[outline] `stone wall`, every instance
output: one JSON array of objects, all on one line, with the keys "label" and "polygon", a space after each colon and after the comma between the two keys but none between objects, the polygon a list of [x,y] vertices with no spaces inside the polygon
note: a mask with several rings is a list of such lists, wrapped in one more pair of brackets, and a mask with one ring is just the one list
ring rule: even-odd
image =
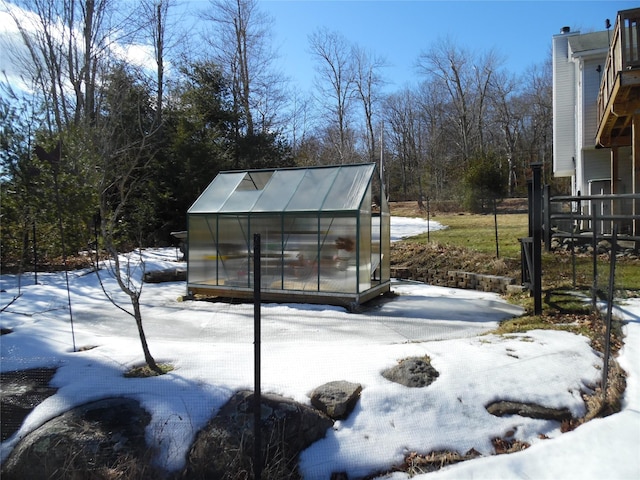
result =
[{"label": "stone wall", "polygon": [[460,271],[440,271],[431,269],[423,268],[391,267],[391,278],[406,279],[423,282],[430,285],[476,290],[502,294],[507,293],[508,285],[515,285],[516,281],[514,278]]}]

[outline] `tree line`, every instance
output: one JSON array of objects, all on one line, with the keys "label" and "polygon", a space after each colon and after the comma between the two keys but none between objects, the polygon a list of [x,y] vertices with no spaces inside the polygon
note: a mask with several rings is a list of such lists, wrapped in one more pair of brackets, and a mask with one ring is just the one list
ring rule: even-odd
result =
[{"label": "tree line", "polygon": [[[0,84],[2,240],[2,264],[29,259],[35,241],[43,258],[76,253],[108,240],[119,250],[139,245],[165,245],[171,241],[170,232],[186,227],[186,210],[220,170],[382,161],[384,186],[391,200],[454,200],[478,209],[490,198],[525,194],[529,163],[551,161],[551,61],[535,65],[519,77],[507,71],[498,51],[476,53],[446,38],[424,47],[414,64],[420,83],[390,91],[385,72],[387,60],[346,39],[341,33],[320,27],[308,37],[308,50],[316,67],[314,88],[302,93],[278,68],[272,20],[261,11],[258,0],[215,0],[200,4],[198,23],[192,25],[174,0],[22,0],[4,4],[18,32],[6,39],[3,49],[20,70],[21,80],[5,77]],[[58,233],[62,224],[65,240]]]}]

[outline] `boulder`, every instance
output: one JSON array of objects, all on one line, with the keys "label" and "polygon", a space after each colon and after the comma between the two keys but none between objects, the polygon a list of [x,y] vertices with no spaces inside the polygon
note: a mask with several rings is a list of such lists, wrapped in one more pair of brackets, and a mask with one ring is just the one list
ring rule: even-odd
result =
[{"label": "boulder", "polygon": [[2,388],[0,392],[0,401],[1,441],[5,440],[15,433],[20,427],[24,419],[32,410],[44,400],[55,393],[57,389],[49,386],[50,381],[56,372],[56,368],[39,368],[34,369],[10,372],[4,372],[0,374],[0,384]]},{"label": "boulder", "polygon": [[[203,430],[199,432],[188,456],[187,466],[181,477],[192,479],[220,479],[251,478],[253,468],[254,438],[254,394],[250,391],[240,391],[229,400]],[[316,441],[324,437],[327,430],[333,426],[333,421],[319,411],[280,396],[263,394],[261,398],[261,439],[263,466],[262,478],[287,479],[300,478],[297,468],[298,454]]]},{"label": "boulder", "polygon": [[382,372],[383,377],[393,382],[412,388],[419,388],[429,386],[439,376],[439,372],[433,368],[428,357],[410,357],[400,361],[397,365]]},{"label": "boulder", "polygon": [[185,281],[187,276],[186,268],[171,268],[162,270],[150,271],[144,273],[144,283],[155,283],[174,282]]},{"label": "boulder", "polygon": [[[47,422],[20,441],[13,450],[2,469],[2,479],[46,478],[51,479],[78,478],[81,473],[86,478],[107,478],[107,474],[122,465],[123,459],[150,459],[151,450],[145,443],[145,429],[150,420],[150,416],[135,400],[123,398],[108,398],[77,407]],[[131,471],[132,467],[146,463],[133,460],[127,466],[132,478],[140,478],[140,472]],[[145,467],[143,472],[150,476],[151,470]]]},{"label": "boulder", "polygon": [[535,404],[510,401],[497,401],[486,406],[487,411],[494,416],[517,415],[538,419],[553,420],[561,422],[572,418],[571,412],[566,408],[550,408]]},{"label": "boulder", "polygon": [[335,420],[343,419],[349,416],[359,399],[362,388],[360,384],[343,381],[333,381],[316,388],[310,395],[312,405],[331,418]]}]

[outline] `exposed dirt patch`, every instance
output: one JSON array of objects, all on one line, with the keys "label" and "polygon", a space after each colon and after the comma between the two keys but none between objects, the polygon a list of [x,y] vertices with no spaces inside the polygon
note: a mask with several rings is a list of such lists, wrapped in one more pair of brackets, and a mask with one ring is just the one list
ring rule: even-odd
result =
[{"label": "exposed dirt patch", "polygon": [[422,244],[401,242],[391,244],[390,257],[391,267],[401,267],[413,269],[426,268],[445,272],[455,270],[472,272],[478,274],[488,274],[516,278],[520,278],[520,262],[513,259],[498,259],[494,256],[473,251],[460,247],[435,243]]}]

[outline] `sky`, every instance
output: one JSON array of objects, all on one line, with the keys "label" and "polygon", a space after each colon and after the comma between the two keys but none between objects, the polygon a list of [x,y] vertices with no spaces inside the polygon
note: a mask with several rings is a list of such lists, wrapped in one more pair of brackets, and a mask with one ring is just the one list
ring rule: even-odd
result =
[{"label": "sky", "polygon": [[583,32],[605,30],[605,19],[609,18],[613,26],[617,11],[638,7],[638,1],[521,1],[517,0],[495,1],[401,1],[343,1],[261,0],[260,5],[263,10],[274,17],[275,42],[279,49],[282,65],[287,73],[304,91],[312,87],[314,71],[313,61],[309,51],[308,36],[320,26],[342,33],[347,39],[385,58],[390,66],[385,71],[389,88],[396,89],[416,82],[415,62],[420,52],[428,50],[435,41],[449,38],[460,46],[479,53],[495,48],[504,58],[506,67],[514,74],[522,74],[532,65],[541,63],[550,57],[552,35],[559,34],[562,27],[567,26]]},{"label": "sky", "polygon": [[[326,382],[344,379],[364,386],[354,411],[301,454],[299,467],[305,480],[329,480],[331,472],[346,471],[350,479],[388,470],[413,451],[423,453],[450,448],[463,454],[474,447],[482,457],[414,478],[425,479],[523,479],[638,480],[640,474],[640,298],[618,303],[613,313],[624,322],[625,344],[617,360],[628,375],[621,413],[591,421],[568,433],[560,433],[560,423],[512,415],[498,418],[487,413],[485,406],[500,398],[568,409],[577,417],[586,411],[580,392],[591,390],[601,379],[602,356],[590,348],[587,338],[566,332],[535,330],[520,334],[484,335],[502,320],[522,313],[522,309],[491,293],[430,286],[416,282],[393,282],[394,299],[357,315],[335,306],[291,304],[264,304],[261,310],[262,392],[279,394],[310,406],[309,392]],[[176,369],[160,377],[127,379],[122,374],[143,360],[134,320],[106,301],[93,271],[70,271],[69,280],[76,343],[79,351],[73,353],[64,273],[39,273],[37,286],[32,276],[0,275],[0,306],[21,294],[0,316],[0,327],[13,329],[0,340],[0,367],[2,371],[51,366],[59,367],[51,383],[60,390],[37,406],[15,434],[0,445],[0,460],[4,463],[19,439],[69,408],[106,397],[121,396],[137,399],[152,417],[146,431],[148,443],[159,447],[156,463],[170,469],[180,470],[196,434],[238,389],[253,389],[253,305],[215,302],[177,301],[185,292],[185,282],[146,284],[141,298],[143,319],[151,352],[159,362],[171,363]],[[410,356],[428,356],[440,376],[427,388],[408,388],[386,380],[379,372]],[[148,271],[183,266],[174,249],[151,249],[143,251]],[[527,450],[509,455],[492,455],[491,439],[507,434],[532,444]],[[425,231],[426,221],[392,217],[391,225],[393,238]],[[113,280],[105,277],[105,288],[125,305],[126,299]],[[408,480],[407,474],[397,473],[379,479]],[[431,229],[442,227],[432,221]]]},{"label": "sky", "polygon": [[[383,71],[387,91],[394,91],[408,85],[414,85],[419,79],[414,68],[418,56],[440,40],[449,39],[459,46],[478,54],[494,49],[504,60],[504,67],[517,76],[533,65],[539,65],[550,57],[551,39],[564,26],[584,32],[604,30],[607,17],[614,24],[617,11],[639,7],[637,2],[627,0],[607,1],[590,0],[578,1],[523,1],[515,0],[495,1],[367,0],[356,1],[336,0],[259,0],[259,8],[273,19],[273,40],[278,56],[275,60],[277,66],[301,92],[313,91],[314,60],[309,48],[309,36],[320,27],[341,33],[351,42],[386,60],[387,66]],[[184,0],[174,14],[188,24],[194,21],[200,24],[201,13],[209,4],[208,0]],[[0,5],[0,37],[12,28]],[[12,71],[8,55],[0,53],[0,70]],[[133,60],[140,60],[140,56],[151,54],[149,49],[129,49]]]}]

